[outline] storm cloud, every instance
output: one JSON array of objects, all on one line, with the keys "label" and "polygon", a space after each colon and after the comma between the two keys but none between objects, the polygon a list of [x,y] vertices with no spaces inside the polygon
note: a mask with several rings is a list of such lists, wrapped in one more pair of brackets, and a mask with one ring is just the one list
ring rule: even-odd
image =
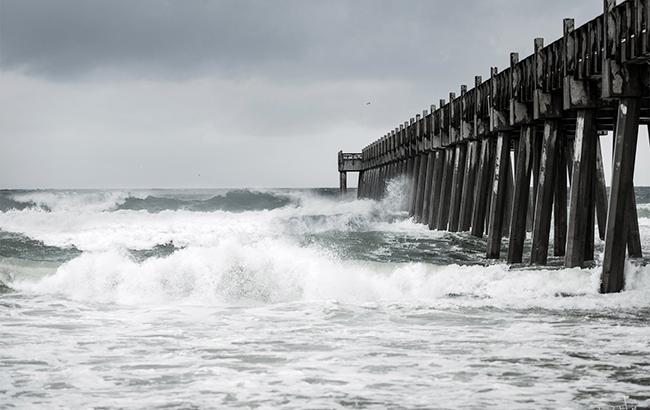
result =
[{"label": "storm cloud", "polygon": [[[335,155],[339,149],[356,151],[395,126],[473,80],[474,75],[487,76],[490,66],[505,67],[510,50],[530,55],[534,37],[546,37],[548,42],[560,37],[563,17],[574,17],[578,25],[600,13],[601,3],[590,0],[566,1],[465,0],[461,1],[325,1],[291,0],[166,1],[0,0],[0,185],[7,187],[195,187],[252,186],[332,186],[336,184]],[[650,184],[646,168],[636,182]]]}]

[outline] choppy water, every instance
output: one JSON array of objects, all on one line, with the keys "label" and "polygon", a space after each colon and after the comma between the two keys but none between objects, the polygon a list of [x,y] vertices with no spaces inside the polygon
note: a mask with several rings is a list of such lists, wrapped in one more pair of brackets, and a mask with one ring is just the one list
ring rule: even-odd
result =
[{"label": "choppy water", "polygon": [[[0,406],[4,408],[229,408],[605,408],[616,405],[650,407],[650,269],[646,260],[627,266],[627,288],[622,294],[598,295],[599,269],[564,269],[556,258],[548,268],[511,267],[483,260],[485,241],[462,234],[432,232],[411,222],[398,210],[400,184],[392,184],[390,196],[382,202],[337,197],[335,190],[107,191],[2,191],[0,197]],[[646,253],[650,252],[650,189],[637,190],[642,240]]]}]

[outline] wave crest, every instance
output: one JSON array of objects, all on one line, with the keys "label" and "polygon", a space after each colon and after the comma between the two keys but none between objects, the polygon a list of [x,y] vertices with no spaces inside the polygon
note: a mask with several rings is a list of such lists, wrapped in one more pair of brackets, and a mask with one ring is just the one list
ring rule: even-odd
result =
[{"label": "wave crest", "polygon": [[[114,251],[85,253],[59,267],[55,273],[36,281],[16,279],[11,286],[22,291],[61,294],[69,298],[83,301],[131,304],[152,303],[218,304],[303,302],[333,300],[349,303],[424,303],[428,305],[475,305],[480,306],[574,308],[599,306],[628,305],[646,306],[650,301],[650,267],[628,267],[628,290],[622,294],[603,297],[598,292],[599,269],[548,269],[510,270],[507,265],[468,266],[450,265],[439,266],[422,263],[401,263],[395,264],[343,261],[322,250],[298,246],[282,240],[267,239],[253,244],[227,240],[214,247],[191,247],[177,250],[170,255],[137,261],[126,251]],[[579,295],[569,299],[565,295]]]},{"label": "wave crest", "polygon": [[275,193],[259,192],[244,190],[237,190],[233,191],[229,191],[223,195],[217,195],[207,199],[183,199],[154,196],[150,195],[143,198],[129,196],[115,209],[122,210],[145,210],[149,212],[159,212],[167,210],[183,210],[205,212],[220,210],[234,212],[239,212],[255,210],[270,210],[286,206],[292,203],[292,199],[288,196]]}]

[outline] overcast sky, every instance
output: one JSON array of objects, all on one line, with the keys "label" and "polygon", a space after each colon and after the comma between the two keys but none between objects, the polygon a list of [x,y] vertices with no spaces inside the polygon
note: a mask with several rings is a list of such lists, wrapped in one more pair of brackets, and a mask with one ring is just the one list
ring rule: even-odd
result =
[{"label": "overcast sky", "polygon": [[[522,58],[530,54],[534,37],[545,37],[548,43],[560,37],[563,17],[574,17],[578,26],[601,12],[602,0],[481,0],[379,1],[241,0],[223,1],[105,0],[0,0],[0,188],[65,188],[230,187],[337,186],[336,151],[357,151],[390,129],[473,80],[475,75],[488,76],[490,66],[507,67],[510,51],[518,51]],[[636,185],[650,185],[650,152],[645,128],[640,134]],[[611,139],[604,140],[604,157],[609,157]]]}]

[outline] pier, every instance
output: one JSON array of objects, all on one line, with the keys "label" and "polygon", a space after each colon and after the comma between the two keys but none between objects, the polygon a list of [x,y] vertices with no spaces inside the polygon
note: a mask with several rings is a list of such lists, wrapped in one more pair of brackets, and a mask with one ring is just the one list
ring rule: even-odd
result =
[{"label": "pier", "polygon": [[339,151],[338,156],[338,167],[340,178],[340,192],[343,194],[347,193],[347,172],[357,172],[361,174],[363,168],[362,153],[344,153],[341,151]]},{"label": "pier", "polygon": [[[594,260],[595,234],[605,242],[600,289],[601,293],[620,292],[624,287],[625,259],[642,257],[633,180],[639,126],[650,124],[650,0],[628,0],[617,5],[614,0],[605,0],[603,13],[578,28],[570,17],[563,21],[563,37],[547,45],[542,38],[534,38],[532,54],[521,60],[518,53],[510,53],[510,65],[501,71],[492,66],[489,78],[475,77],[473,87],[461,86],[460,90],[397,126],[356,154],[338,153],[342,192],[347,189],[346,172],[359,172],[358,198],[380,199],[384,195],[387,181],[405,177],[408,183],[404,205],[410,216],[431,229],[470,233],[477,237],[486,236],[486,259],[505,258],[508,263],[546,264],[549,253],[564,258],[565,267],[580,267]],[[612,175],[608,180],[604,174],[600,137],[610,131],[613,135]],[[531,255],[523,255],[527,232],[532,232]],[[501,253],[503,241],[507,241],[507,255]],[[549,249],[552,228],[553,248]],[[606,189],[606,181],[610,182],[610,194]]]}]

